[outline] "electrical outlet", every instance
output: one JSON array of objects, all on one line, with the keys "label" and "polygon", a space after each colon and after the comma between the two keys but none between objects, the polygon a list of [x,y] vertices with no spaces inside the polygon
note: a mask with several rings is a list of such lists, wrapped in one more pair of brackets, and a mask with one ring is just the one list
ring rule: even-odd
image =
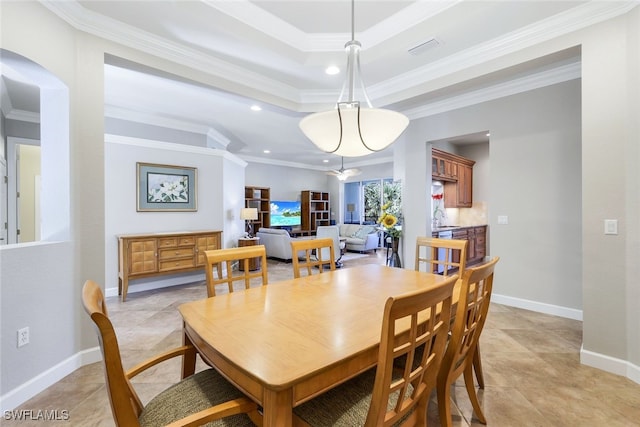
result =
[{"label": "electrical outlet", "polygon": [[25,327],[20,329],[17,331],[17,347],[21,347],[25,345],[29,344],[29,327]]}]

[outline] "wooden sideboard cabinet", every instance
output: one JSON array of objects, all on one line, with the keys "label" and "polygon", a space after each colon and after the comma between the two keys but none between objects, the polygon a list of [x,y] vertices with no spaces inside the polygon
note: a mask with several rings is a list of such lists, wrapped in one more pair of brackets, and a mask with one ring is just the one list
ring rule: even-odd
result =
[{"label": "wooden sideboard cabinet", "polygon": [[119,266],[118,281],[118,291],[122,298],[122,302],[126,301],[129,280],[160,275],[203,270],[206,263],[204,251],[221,248],[221,231],[206,231],[199,231],[141,234],[118,235]]}]

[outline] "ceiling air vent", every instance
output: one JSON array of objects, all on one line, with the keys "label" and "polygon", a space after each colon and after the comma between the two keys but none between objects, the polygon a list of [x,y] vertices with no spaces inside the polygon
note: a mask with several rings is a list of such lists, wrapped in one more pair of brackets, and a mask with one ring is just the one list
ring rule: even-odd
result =
[{"label": "ceiling air vent", "polygon": [[419,55],[425,52],[430,49],[435,47],[441,44],[440,41],[435,38],[432,38],[420,44],[408,49],[408,52],[413,55]]}]

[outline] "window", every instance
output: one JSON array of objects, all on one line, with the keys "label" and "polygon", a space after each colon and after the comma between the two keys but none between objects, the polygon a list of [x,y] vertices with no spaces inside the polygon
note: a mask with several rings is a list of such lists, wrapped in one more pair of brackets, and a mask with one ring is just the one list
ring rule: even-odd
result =
[{"label": "window", "polygon": [[345,223],[354,223],[373,224],[377,223],[383,205],[389,202],[391,203],[387,211],[397,217],[401,223],[402,215],[401,182],[390,179],[380,179],[358,182],[345,183],[344,203],[343,207],[345,215]]}]

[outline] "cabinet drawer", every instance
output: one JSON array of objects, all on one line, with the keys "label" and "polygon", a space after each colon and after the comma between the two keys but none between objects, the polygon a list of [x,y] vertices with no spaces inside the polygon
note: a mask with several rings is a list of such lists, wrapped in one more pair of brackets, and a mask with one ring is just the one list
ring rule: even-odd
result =
[{"label": "cabinet drawer", "polygon": [[465,230],[453,231],[452,234],[452,239],[461,240],[467,240],[468,238],[468,233],[466,229]]},{"label": "cabinet drawer", "polygon": [[194,245],[196,240],[195,236],[182,236],[184,237],[179,237],[178,242],[178,246],[183,246]]},{"label": "cabinet drawer", "polygon": [[164,249],[159,250],[159,257],[160,261],[170,260],[172,259],[188,257],[193,257],[194,253],[194,247],[186,247],[182,248],[180,247],[176,247],[178,248]]},{"label": "cabinet drawer", "polygon": [[187,258],[183,259],[170,260],[160,261],[159,271],[166,271],[182,269],[195,267],[193,258]]},{"label": "cabinet drawer", "polygon": [[177,237],[170,237],[166,238],[162,238],[158,239],[158,245],[160,248],[173,247],[178,245],[178,242],[179,238]]}]

